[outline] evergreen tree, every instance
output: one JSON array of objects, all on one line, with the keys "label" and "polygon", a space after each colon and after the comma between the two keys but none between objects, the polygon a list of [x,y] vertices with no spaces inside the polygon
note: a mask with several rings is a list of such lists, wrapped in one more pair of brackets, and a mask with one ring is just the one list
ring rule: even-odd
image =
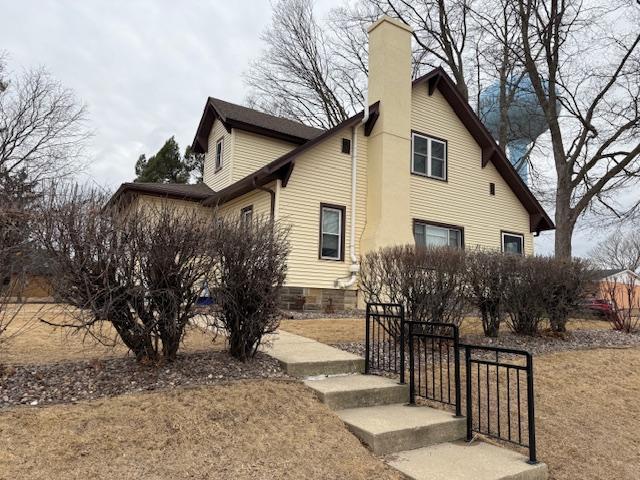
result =
[{"label": "evergreen tree", "polygon": [[202,153],[197,153],[193,152],[190,145],[186,147],[184,157],[184,162],[185,166],[190,173],[194,176],[195,183],[202,183],[204,175],[204,165],[205,155]]},{"label": "evergreen tree", "polygon": [[180,154],[179,147],[174,137],[171,137],[155,155],[146,160],[145,154],[141,155],[136,163],[135,170],[137,176],[134,182],[171,183],[188,183],[190,175],[190,170]]}]

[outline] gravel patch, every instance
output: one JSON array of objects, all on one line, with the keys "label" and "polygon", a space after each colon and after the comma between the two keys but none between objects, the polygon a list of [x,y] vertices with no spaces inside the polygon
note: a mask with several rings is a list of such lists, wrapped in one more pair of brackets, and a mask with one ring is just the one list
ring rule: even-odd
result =
[{"label": "gravel patch", "polygon": [[37,365],[27,365],[9,366],[0,371],[0,409],[16,405],[28,405],[33,406],[49,404],[68,403],[127,393],[176,388],[176,387],[218,384],[231,380],[277,378],[289,378],[282,370],[276,360],[262,353],[258,353],[253,361],[243,363],[231,357],[225,352],[198,352],[179,355],[177,361],[156,367],[141,365],[131,358],[118,358],[87,361],[65,362]]},{"label": "gravel patch", "polygon": [[[461,338],[461,342],[476,345],[496,346],[526,350],[535,355],[541,355],[565,351],[601,348],[623,348],[640,346],[640,333],[628,334],[612,330],[579,330],[559,335],[543,334],[539,336],[526,336],[509,333],[502,334],[499,338],[488,338],[481,335],[468,335]],[[364,342],[336,343],[332,346],[364,357],[365,351]]]}]

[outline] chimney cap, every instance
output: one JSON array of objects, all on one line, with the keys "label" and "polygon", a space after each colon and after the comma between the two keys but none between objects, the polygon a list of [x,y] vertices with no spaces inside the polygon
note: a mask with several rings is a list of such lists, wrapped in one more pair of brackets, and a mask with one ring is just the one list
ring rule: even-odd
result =
[{"label": "chimney cap", "polygon": [[409,32],[409,33],[413,33],[413,29],[405,23],[397,19],[391,17],[387,15],[384,15],[381,17],[366,30],[369,34],[376,28],[380,25],[386,22],[390,23],[395,26],[403,29]]}]

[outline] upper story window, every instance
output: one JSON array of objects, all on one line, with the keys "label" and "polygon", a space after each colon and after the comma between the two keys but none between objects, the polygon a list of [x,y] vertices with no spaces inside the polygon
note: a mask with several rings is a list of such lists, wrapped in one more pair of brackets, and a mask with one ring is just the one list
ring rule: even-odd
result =
[{"label": "upper story window", "polygon": [[341,261],[344,257],[344,220],[345,207],[339,206],[321,204],[320,227],[320,259],[333,260]]},{"label": "upper story window", "polygon": [[224,137],[218,140],[216,144],[215,151],[215,170],[217,171],[221,169],[223,165],[223,147]]},{"label": "upper story window", "polygon": [[251,224],[251,223],[253,216],[253,205],[249,205],[251,206],[244,207],[241,211],[241,220],[242,224],[246,226]]},{"label": "upper story window", "polygon": [[502,251],[506,253],[522,255],[524,251],[524,236],[520,234],[506,232],[502,232]]},{"label": "upper story window", "polygon": [[431,224],[426,222],[414,221],[414,237],[416,245],[421,246],[447,246],[457,248],[463,247],[463,231],[462,227],[438,225]]},{"label": "upper story window", "polygon": [[447,145],[446,141],[441,140],[426,136],[416,133],[412,133],[412,173],[429,177],[441,180],[447,180]]}]

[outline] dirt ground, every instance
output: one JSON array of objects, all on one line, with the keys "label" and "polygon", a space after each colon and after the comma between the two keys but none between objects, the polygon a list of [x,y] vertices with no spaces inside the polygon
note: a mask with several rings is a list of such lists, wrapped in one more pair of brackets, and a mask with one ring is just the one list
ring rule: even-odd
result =
[{"label": "dirt ground", "polygon": [[[281,329],[296,334],[308,337],[324,343],[332,344],[364,341],[365,330],[363,318],[348,318],[342,319],[328,318],[323,319],[285,320],[281,321]],[[611,329],[610,325],[605,321],[589,319],[573,319],[568,324],[568,330],[601,329]],[[460,331],[460,335],[477,334],[482,334],[482,325],[479,318],[474,317],[468,317],[463,321]],[[507,331],[506,324],[503,328]]]},{"label": "dirt ground", "polygon": [[[6,334],[9,339],[0,351],[0,364],[10,365],[21,364],[39,364],[64,361],[82,360],[126,355],[127,349],[117,340],[115,348],[110,345],[102,345],[90,337],[85,337],[83,332],[62,328],[55,328],[40,321],[41,318],[53,323],[63,323],[68,320],[60,306],[53,304],[25,304],[15,319],[9,325]],[[197,351],[224,348],[224,338],[218,337],[214,343],[212,335],[200,328],[190,327],[185,338],[184,351]],[[106,322],[102,327],[101,334],[112,342],[116,339],[115,331]]]},{"label": "dirt ground", "polygon": [[43,408],[16,408],[0,414],[0,463],[0,479],[18,480],[143,478],[157,480],[185,478],[202,479],[370,479],[399,480],[400,476],[370,454],[327,408],[315,400],[310,391],[297,382],[277,381],[246,381],[220,386],[121,396],[106,400]]}]

